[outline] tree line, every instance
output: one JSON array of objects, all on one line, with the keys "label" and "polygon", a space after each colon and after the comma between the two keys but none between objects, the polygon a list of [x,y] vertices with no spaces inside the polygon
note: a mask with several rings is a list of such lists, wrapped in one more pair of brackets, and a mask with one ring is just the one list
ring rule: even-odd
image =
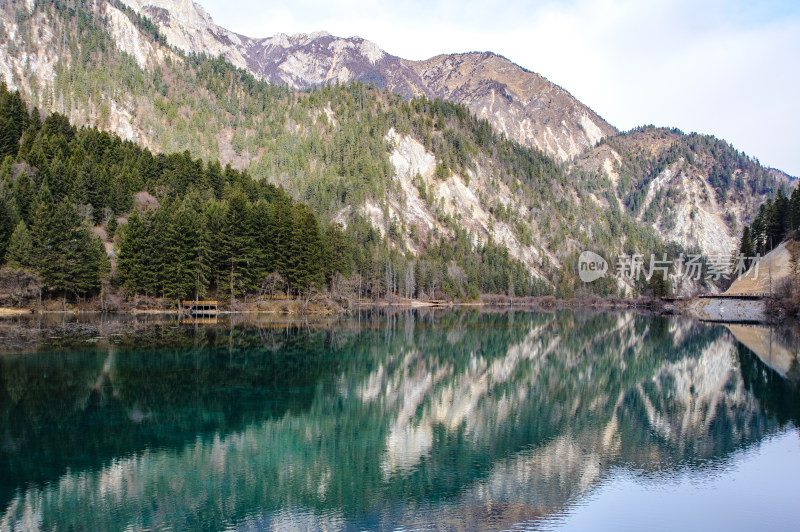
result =
[{"label": "tree line", "polygon": [[0,149],[5,156],[0,164],[0,264],[11,270],[29,272],[38,278],[45,296],[81,299],[117,288],[129,296],[142,295],[178,300],[214,294],[229,300],[266,293],[306,294],[344,283],[360,297],[423,296],[475,297],[482,292],[528,295],[547,292],[546,282],[534,280],[523,264],[510,257],[506,249],[491,242],[479,244],[465,231],[456,231],[452,239],[427,240],[416,255],[405,254],[357,212],[346,226],[321,223],[310,206],[292,200],[281,188],[213,160],[205,162],[186,153],[155,154],[117,136],[91,128],[74,128],[66,117],[55,112],[43,119],[37,108],[30,109],[18,94],[0,83]]},{"label": "tree line", "polygon": [[746,257],[763,256],[779,245],[789,234],[800,227],[800,191],[796,187],[788,198],[780,188],[773,199],[768,199],[760,205],[759,209],[750,226],[745,226],[738,251]]}]

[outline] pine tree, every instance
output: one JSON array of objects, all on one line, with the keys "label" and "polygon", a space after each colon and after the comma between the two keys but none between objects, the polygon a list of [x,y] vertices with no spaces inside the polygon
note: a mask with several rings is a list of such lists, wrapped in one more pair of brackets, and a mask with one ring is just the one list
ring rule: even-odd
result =
[{"label": "pine tree", "polygon": [[15,210],[12,206],[13,202],[6,198],[2,192],[3,186],[0,182],[0,264],[4,263],[8,245],[15,228],[15,222],[18,218]]},{"label": "pine tree", "polygon": [[231,192],[227,201],[228,206],[224,223],[224,236],[223,247],[225,259],[225,270],[221,272],[220,290],[231,295],[231,302],[238,295],[245,294],[254,287],[249,275],[249,268],[253,255],[254,242],[250,225],[250,207],[245,194],[241,189],[237,188]]},{"label": "pine tree", "polygon": [[288,282],[299,291],[307,291],[312,288],[321,286],[324,280],[324,273],[322,261],[322,243],[316,218],[305,204],[299,203],[294,206],[293,213],[294,230],[292,235],[291,254],[288,270]]},{"label": "pine tree", "polygon": [[55,208],[55,200],[46,181],[41,185],[36,197],[35,202],[38,206],[38,204],[43,204],[51,210]]},{"label": "pine tree", "polygon": [[126,292],[130,295],[144,292],[143,267],[144,259],[143,255],[146,251],[145,241],[146,237],[146,229],[145,224],[139,216],[138,211],[134,210],[129,217],[126,224],[122,227],[117,260],[117,270],[119,278]]},{"label": "pine tree", "polygon": [[227,201],[210,200],[204,207],[204,217],[206,226],[207,244],[209,270],[209,284],[217,289],[221,286],[223,273],[227,270],[225,243],[226,239],[225,228],[225,222],[227,214]]},{"label": "pine tree", "polygon": [[755,256],[755,252],[753,244],[751,237],[750,229],[748,226],[744,226],[742,236],[739,248],[739,252],[743,257],[750,258]]},{"label": "pine tree", "polygon": [[168,248],[168,238],[170,219],[169,214],[173,205],[166,199],[160,207],[147,217],[147,230],[145,238],[145,244],[146,254],[142,256],[140,264],[144,293],[148,295],[163,296],[164,294],[168,277],[166,272],[172,266]]},{"label": "pine tree", "polygon": [[109,271],[110,267],[102,241],[92,231],[87,225],[82,225],[73,231],[73,237],[69,243],[65,255],[66,259],[64,291],[78,297],[83,297],[99,290],[102,276]]},{"label": "pine tree", "polygon": [[790,204],[788,198],[784,195],[783,191],[779,188],[773,203],[774,215],[776,227],[775,231],[776,237],[776,241],[773,245],[775,246],[781,241],[788,231],[790,226],[791,220]]},{"label": "pine tree", "polygon": [[20,221],[12,234],[6,254],[6,262],[8,266],[18,269],[33,269],[34,265],[33,243],[33,239],[24,222]]},{"label": "pine tree", "polygon": [[31,264],[32,268],[41,274],[43,283],[45,282],[43,271],[45,263],[52,258],[49,255],[52,245],[51,238],[52,214],[52,206],[40,200],[37,205],[29,228],[32,240],[32,251]]},{"label": "pine tree", "polygon": [[34,187],[26,171],[22,171],[17,177],[14,188],[14,194],[16,198],[17,210],[23,221],[30,222],[31,212],[34,207],[35,197],[35,192]]},{"label": "pine tree", "polygon": [[209,245],[209,236],[206,221],[202,211],[195,206],[191,206],[191,214],[195,229],[190,242],[191,250],[190,260],[194,278],[194,286],[193,295],[197,298],[204,297],[209,287],[210,268]]},{"label": "pine tree", "polygon": [[206,167],[206,181],[214,192],[214,194],[217,198],[221,198],[223,190],[225,187],[225,182],[222,176],[222,168],[218,161],[209,161]]},{"label": "pine tree", "polygon": [[253,236],[253,259],[250,265],[251,273],[250,277],[256,287],[260,286],[262,280],[270,273],[274,270],[273,265],[272,250],[271,241],[273,237],[271,232],[273,228],[272,223],[272,211],[269,203],[262,199],[252,205],[250,212],[251,218],[250,223]]},{"label": "pine tree", "polygon": [[72,277],[80,267],[76,263],[80,258],[77,249],[80,245],[78,241],[83,237],[75,234],[81,225],[79,216],[75,206],[67,202],[61,202],[53,214],[46,232],[47,238],[47,244],[44,251],[41,267],[43,281],[46,286],[65,297],[69,294],[74,294],[75,283],[80,282]]},{"label": "pine tree", "polygon": [[113,239],[118,229],[118,222],[116,216],[112,214],[108,220],[106,226],[106,232],[109,239]]},{"label": "pine tree", "polygon": [[330,282],[333,274],[338,273],[345,276],[349,275],[352,270],[352,265],[351,250],[344,233],[339,224],[330,224],[325,232],[324,239],[324,251],[325,279],[326,283]]},{"label": "pine tree", "polygon": [[208,286],[208,263],[206,250],[207,246],[204,223],[200,214],[185,201],[171,218],[166,241],[166,249],[168,260],[168,265],[165,269],[165,279],[164,297],[172,299],[198,298],[204,295]]},{"label": "pine tree", "polygon": [[766,242],[765,231],[766,205],[762,204],[759,208],[759,210],[751,225],[751,237],[756,254],[761,255],[765,255],[765,240]]},{"label": "pine tree", "polygon": [[792,230],[800,228],[800,188],[795,188],[791,195],[789,211],[790,227]]},{"label": "pine tree", "polygon": [[270,233],[271,236],[269,254],[272,264],[272,269],[277,272],[285,279],[289,279],[289,265],[291,258],[291,244],[293,236],[293,223],[292,210],[289,200],[277,200],[272,206],[271,226]]},{"label": "pine tree", "polygon": [[25,104],[22,100],[18,91],[12,93],[8,91],[4,81],[0,86],[0,159],[9,156],[15,157],[19,149],[19,142],[23,132],[27,126],[26,122],[29,120]]},{"label": "pine tree", "polygon": [[659,298],[669,295],[670,289],[670,284],[661,271],[653,272],[648,282],[648,289],[653,297]]},{"label": "pine tree", "polygon": [[30,120],[29,124],[28,129],[37,132],[42,126],[41,113],[38,107],[34,106],[30,114]]}]

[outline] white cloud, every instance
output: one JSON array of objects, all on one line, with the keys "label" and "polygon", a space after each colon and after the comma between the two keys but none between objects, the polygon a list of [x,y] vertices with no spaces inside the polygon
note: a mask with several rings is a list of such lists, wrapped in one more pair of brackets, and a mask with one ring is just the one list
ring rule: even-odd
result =
[{"label": "white cloud", "polygon": [[800,104],[796,95],[800,80],[800,8],[792,3],[671,0],[589,0],[530,2],[515,1],[491,2],[464,1],[385,3],[362,0],[321,2],[304,0],[278,5],[252,0],[200,0],[218,24],[247,35],[258,36],[324,30],[343,36],[358,35],[373,41],[390,53],[412,59],[423,59],[441,53],[486,50],[497,52],[561,85],[621,130],[647,123],[715,134],[768,164],[800,176],[800,152],[797,145],[800,126]]}]

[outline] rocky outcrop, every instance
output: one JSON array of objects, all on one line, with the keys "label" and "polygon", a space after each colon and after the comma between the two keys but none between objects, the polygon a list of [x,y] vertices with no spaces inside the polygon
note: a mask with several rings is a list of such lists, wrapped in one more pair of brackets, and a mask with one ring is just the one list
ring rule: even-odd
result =
[{"label": "rocky outcrop", "polygon": [[174,54],[171,54],[149,41],[141,38],[139,30],[127,16],[114,6],[109,4],[105,11],[110,31],[115,37],[115,44],[117,48],[133,57],[139,66],[144,69],[157,67],[168,57],[174,58]]},{"label": "rocky outcrop", "polygon": [[[0,4],[0,80],[12,88],[19,88],[28,93],[38,91],[42,83],[53,82],[56,76],[56,66],[60,59],[55,48],[57,38],[50,20],[44,13],[33,13],[33,2],[12,2],[6,5]],[[32,16],[30,21],[23,25],[17,19],[14,14],[17,9],[27,10]]]},{"label": "rocky outcrop", "polygon": [[604,143],[584,153],[572,165],[573,176],[597,180],[597,186],[590,199],[604,207],[609,207],[609,201],[616,201],[618,207],[627,210],[640,221],[654,227],[666,240],[680,244],[685,250],[698,250],[706,256],[729,256],[738,246],[742,228],[749,222],[760,204],[779,188],[796,186],[797,181],[762,166],[719,139],[695,134],[687,135],[679,131],[649,126],[611,137]]},{"label": "rocky outcrop", "polygon": [[[31,0],[23,2],[0,3],[0,81],[5,82],[9,88],[19,90],[29,101],[40,102],[43,111],[56,111],[65,114],[73,123],[100,127],[116,134],[126,140],[131,140],[147,147],[154,145],[147,132],[141,129],[134,119],[135,112],[130,95],[123,92],[113,95],[100,92],[92,93],[86,102],[55,91],[56,78],[59,70],[66,71],[71,67],[72,57],[65,50],[67,45],[63,35],[73,30],[49,10],[35,8]],[[168,58],[177,58],[176,54],[143,38],[138,29],[124,13],[109,3],[99,3],[96,7],[106,21],[108,31],[115,35],[114,44],[118,49],[130,55],[141,68],[155,68]],[[15,16],[19,9],[25,9],[30,16],[26,18]]]},{"label": "rocky outcrop", "polygon": [[[396,233],[396,243],[405,251],[416,255],[419,241],[423,241],[432,233],[443,235],[452,234],[452,229],[445,219],[457,219],[460,227],[474,235],[475,243],[484,244],[490,240],[507,248],[511,256],[525,264],[534,277],[544,279],[542,264],[545,256],[549,264],[559,265],[558,259],[540,242],[536,241],[532,244],[523,243],[512,225],[500,219],[492,213],[490,200],[516,214],[511,218],[521,218],[525,209],[509,188],[500,182],[492,172],[479,165],[464,176],[453,173],[445,179],[437,179],[434,174],[437,163],[436,157],[414,138],[391,129],[385,138],[391,147],[390,160],[394,167],[393,181],[397,184],[394,192],[389,192],[383,205],[367,199],[362,205],[340,211],[334,221],[346,225],[354,210],[366,217],[381,234]],[[393,232],[392,226],[402,230]],[[491,187],[492,195],[485,194]]]}]

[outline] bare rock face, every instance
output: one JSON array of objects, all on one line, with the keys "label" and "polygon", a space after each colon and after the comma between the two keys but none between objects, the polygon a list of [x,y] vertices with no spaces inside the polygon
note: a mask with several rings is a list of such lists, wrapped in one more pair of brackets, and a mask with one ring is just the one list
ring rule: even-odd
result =
[{"label": "bare rock face", "polygon": [[574,157],[593,146],[603,137],[615,134],[616,129],[564,90],[540,75],[529,71],[496,54],[482,53],[442,55],[423,61],[408,61],[386,53],[373,43],[357,37],[339,38],[324,32],[291,35],[279,34],[269,38],[255,39],[236,34],[216,25],[201,6],[189,0],[123,0],[134,10],[149,17],[158,24],[170,44],[185,51],[223,57],[235,65],[247,69],[259,78],[301,89],[333,82],[363,81],[391,90],[405,97],[424,96],[465,104],[475,114],[490,121],[497,131],[516,141],[541,150],[562,160]]},{"label": "bare rock face", "polygon": [[452,229],[441,221],[441,214],[459,219],[459,225],[474,235],[475,243],[486,244],[489,240],[503,245],[512,257],[525,265],[534,277],[544,280],[543,261],[558,266],[559,262],[538,237],[530,244],[522,243],[509,223],[498,218],[492,211],[489,199],[503,205],[517,219],[523,218],[525,207],[486,165],[478,165],[463,176],[453,173],[446,179],[435,178],[434,174],[437,163],[435,155],[427,151],[423,145],[411,136],[399,134],[393,127],[385,137],[391,147],[390,160],[394,168],[393,178],[397,184],[396,191],[388,193],[385,201],[381,204],[372,199],[338,212],[334,221],[346,225],[355,210],[366,217],[383,236],[389,233],[393,225],[402,228],[396,244],[403,251],[416,256],[420,237],[424,240],[431,234],[452,235]]},{"label": "bare rock face", "polygon": [[247,68],[247,63],[239,48],[246,42],[240,36],[216,25],[202,7],[189,0],[125,0],[124,3],[140,14],[146,16],[156,23],[171,45],[190,53],[204,53],[211,56],[221,56],[233,64],[241,68]]},{"label": "bare rock face", "polygon": [[442,55],[420,62],[407,62],[418,74],[429,96],[465,104],[476,116],[489,120],[496,130],[517,141],[537,148],[562,160],[572,158],[593,146],[603,137],[615,134],[616,130],[565,90],[549,81],[539,74],[528,71],[501,56],[490,53],[470,53],[466,54]]}]

